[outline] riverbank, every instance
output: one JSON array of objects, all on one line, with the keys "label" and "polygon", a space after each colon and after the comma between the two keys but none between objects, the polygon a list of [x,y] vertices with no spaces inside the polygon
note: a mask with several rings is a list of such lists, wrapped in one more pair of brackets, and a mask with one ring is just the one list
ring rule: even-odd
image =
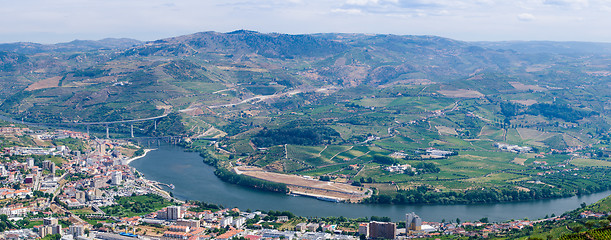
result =
[{"label": "riverbank", "polygon": [[[160,187],[157,185],[166,184],[151,180],[144,177],[144,174],[140,173],[139,180],[147,186],[150,190],[167,199],[168,200],[172,200],[179,203],[185,202],[175,197],[174,197],[168,192],[164,190]],[[130,164],[136,160],[146,157],[148,153],[158,149],[144,149],[144,154],[140,156],[135,157],[125,160],[124,164],[128,166],[135,171],[137,170],[136,168],[130,165]]]},{"label": "riverbank", "polygon": [[214,173],[216,169],[212,166],[202,163],[202,158],[198,152],[188,152],[183,148],[173,145],[166,144],[160,146],[154,151],[148,153],[145,158],[132,162],[131,166],[135,168],[148,179],[163,183],[172,184],[176,187],[172,192],[175,198],[183,200],[195,200],[243,209],[252,209],[282,211],[289,211],[297,215],[317,217],[342,216],[352,218],[357,218],[367,216],[387,216],[396,221],[404,221],[405,213],[416,212],[424,219],[431,221],[438,221],[459,218],[464,221],[471,220],[477,220],[485,217],[492,221],[502,222],[512,219],[539,219],[552,214],[558,215],[578,208],[582,202],[590,204],[610,195],[611,191],[607,191],[593,194],[565,198],[515,202],[480,204],[456,204],[452,205],[432,204],[361,204],[339,203],[318,200],[312,197],[297,197],[281,193],[259,190],[225,182],[218,178]]},{"label": "riverbank", "polygon": [[128,165],[132,162],[136,160],[144,157],[151,151],[155,150],[157,149],[144,149],[144,154],[143,154],[139,156],[133,157],[129,159],[125,160],[124,165]]}]

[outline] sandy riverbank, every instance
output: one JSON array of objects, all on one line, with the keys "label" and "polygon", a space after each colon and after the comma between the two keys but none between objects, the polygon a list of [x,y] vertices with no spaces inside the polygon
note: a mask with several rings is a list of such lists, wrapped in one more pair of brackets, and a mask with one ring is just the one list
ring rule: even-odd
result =
[{"label": "sandy riverbank", "polygon": [[132,161],[139,159],[146,156],[148,152],[155,150],[157,149],[144,149],[144,154],[140,156],[135,157],[125,160],[125,165],[129,165]]},{"label": "sandy riverbank", "polygon": [[277,173],[265,171],[260,168],[249,166],[239,166],[234,168],[234,170],[237,174],[241,174],[255,178],[273,182],[286,184],[290,191],[294,194],[308,196],[324,200],[342,201],[351,202],[358,202],[365,198],[369,197],[370,190],[366,188],[353,186],[348,184],[317,180],[309,177]]}]

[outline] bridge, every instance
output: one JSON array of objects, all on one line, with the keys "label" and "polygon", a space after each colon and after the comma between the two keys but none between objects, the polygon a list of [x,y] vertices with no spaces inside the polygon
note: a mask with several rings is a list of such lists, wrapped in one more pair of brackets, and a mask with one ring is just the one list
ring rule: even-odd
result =
[{"label": "bridge", "polygon": [[[163,118],[168,116],[168,111],[164,111],[164,114],[160,115],[160,116],[144,118],[128,120],[111,121],[101,122],[75,122],[70,124],[77,125],[86,125],[87,127],[87,132],[89,132],[89,126],[94,125],[105,125],[106,127],[106,138],[110,138],[108,125],[112,124],[129,123],[139,122],[146,121],[154,120],[154,128],[156,131],[157,123],[157,119]],[[134,131],[133,124],[130,125],[131,138],[134,138]]]},{"label": "bridge", "polygon": [[87,126],[87,133],[89,133],[89,126],[98,125],[102,125],[106,127],[106,138],[110,138],[110,133],[109,125],[114,124],[132,123],[130,126],[131,138],[134,138],[134,132],[133,123],[138,122],[149,121],[154,120],[154,128],[156,131],[157,125],[157,120],[168,116],[170,112],[169,109],[166,109],[163,114],[158,116],[128,120],[109,121],[93,122],[71,122],[49,123],[45,123],[25,122],[27,121],[13,119],[7,116],[0,115],[0,120],[2,120],[10,122],[23,124],[31,126],[41,127],[62,126]]}]

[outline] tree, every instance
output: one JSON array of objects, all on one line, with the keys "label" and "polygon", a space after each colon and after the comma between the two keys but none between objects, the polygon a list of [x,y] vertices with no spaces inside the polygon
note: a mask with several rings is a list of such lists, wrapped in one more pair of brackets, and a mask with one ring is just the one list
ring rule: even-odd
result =
[{"label": "tree", "polygon": [[396,164],[399,162],[395,159],[387,156],[379,155],[374,155],[373,157],[373,161],[380,164],[387,165],[391,165]]},{"label": "tree", "polygon": [[459,224],[461,223],[461,220],[458,218],[456,218],[456,223]]},{"label": "tree", "polygon": [[575,232],[576,233],[582,232],[580,231],[584,228],[582,227],[584,226],[579,225],[571,227],[571,230]]}]

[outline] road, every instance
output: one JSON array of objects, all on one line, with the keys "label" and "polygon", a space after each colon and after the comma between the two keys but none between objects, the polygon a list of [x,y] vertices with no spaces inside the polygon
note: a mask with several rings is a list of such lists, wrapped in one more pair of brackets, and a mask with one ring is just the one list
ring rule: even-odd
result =
[{"label": "road", "polygon": [[256,96],[249,98],[243,100],[237,103],[233,103],[220,105],[215,105],[209,106],[207,107],[212,109],[215,108],[229,107],[246,103],[251,102],[257,103],[268,99],[278,98],[284,96],[290,96],[304,92],[301,90],[294,90],[288,92],[269,95]]}]

